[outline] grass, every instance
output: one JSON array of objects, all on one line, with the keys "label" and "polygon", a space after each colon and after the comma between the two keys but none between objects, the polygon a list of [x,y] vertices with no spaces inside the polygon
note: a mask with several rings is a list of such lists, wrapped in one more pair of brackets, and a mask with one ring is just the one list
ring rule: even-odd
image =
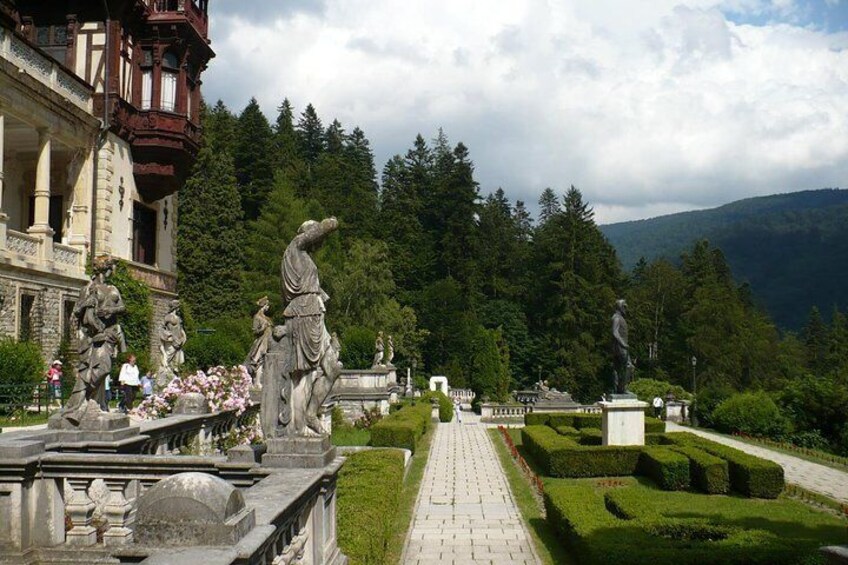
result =
[{"label": "grass", "polygon": [[405,479],[397,517],[394,523],[394,530],[389,544],[385,563],[400,563],[408,531],[411,525],[412,518],[428,458],[431,445],[436,426],[432,426],[421,439],[411,459],[410,466]]},{"label": "grass", "polygon": [[575,563],[566,551],[565,547],[559,542],[557,533],[546,521],[540,502],[535,496],[532,485],[514,462],[500,433],[497,429],[489,429],[488,431],[507,479],[511,491],[517,504],[522,517],[529,530],[539,557],[545,565],[570,565]]},{"label": "grass", "polygon": [[360,429],[350,426],[337,426],[332,429],[331,440],[332,444],[336,446],[366,446],[370,444],[371,432],[367,429]]},{"label": "grass", "polygon": [[48,423],[47,422],[49,413],[45,410],[43,410],[39,413],[35,412],[17,412],[11,415],[4,415],[0,416],[0,428],[24,427]]}]

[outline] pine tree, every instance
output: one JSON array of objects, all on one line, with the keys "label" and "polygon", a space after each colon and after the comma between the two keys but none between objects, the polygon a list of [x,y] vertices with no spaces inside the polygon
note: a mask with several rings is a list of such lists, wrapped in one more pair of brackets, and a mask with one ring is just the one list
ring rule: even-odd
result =
[{"label": "pine tree", "polygon": [[557,197],[555,192],[548,186],[542,193],[539,199],[539,219],[538,223],[540,226],[546,223],[551,218],[555,216],[561,209],[558,197]]},{"label": "pine tree", "polygon": [[817,307],[813,305],[807,323],[804,329],[804,340],[806,355],[806,361],[808,369],[815,375],[821,377],[825,375],[827,371],[826,363],[828,334],[826,326]]},{"label": "pine tree", "polygon": [[282,170],[289,172],[297,168],[299,159],[298,150],[298,141],[293,122],[294,115],[294,111],[290,102],[286,97],[278,109],[278,115],[275,122],[274,129],[274,150],[275,154],[274,164],[275,170]]},{"label": "pine tree", "polygon": [[211,108],[201,105],[201,122],[203,126],[203,142],[216,153],[226,152],[232,155],[235,149],[236,139],[236,131],[238,127],[238,118],[232,114],[222,101],[218,100],[215,106]]},{"label": "pine tree", "polygon": [[321,121],[313,105],[309,103],[301,116],[296,127],[298,139],[300,155],[309,166],[314,166],[325,149],[325,133],[322,126]]},{"label": "pine tree", "polygon": [[271,126],[261,110],[255,98],[252,98],[238,119],[233,157],[236,177],[241,197],[241,204],[246,220],[253,220],[258,216],[272,186],[274,175],[274,157],[275,143]]},{"label": "pine tree", "polygon": [[234,316],[241,313],[242,297],[241,279],[243,234],[242,214],[232,160],[229,154],[216,152],[208,145],[204,145],[199,153],[191,176],[179,193],[179,229],[177,235],[179,290],[197,321],[208,321],[219,317]]}]

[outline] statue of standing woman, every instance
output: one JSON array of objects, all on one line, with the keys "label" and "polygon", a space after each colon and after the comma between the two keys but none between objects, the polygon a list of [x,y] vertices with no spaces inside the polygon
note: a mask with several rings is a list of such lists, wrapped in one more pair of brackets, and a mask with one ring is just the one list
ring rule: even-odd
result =
[{"label": "statue of standing woman", "polygon": [[375,353],[373,359],[372,367],[375,368],[381,366],[384,355],[384,351],[383,332],[379,331],[375,343]]},{"label": "statue of standing woman", "polygon": [[328,235],[339,227],[336,218],[327,218],[320,222],[310,220],[303,223],[284,253],[281,268],[285,309],[283,313],[285,325],[275,327],[264,365],[261,416],[263,432],[268,439],[283,436],[318,436],[326,433],[320,421],[319,412],[341,370],[338,347],[327,330],[324,319],[325,303],[330,297],[321,288],[317,268],[310,254],[320,247]]},{"label": "statue of standing woman", "polygon": [[179,312],[179,300],[172,300],[169,304],[169,309],[163,320],[159,333],[160,345],[159,349],[160,357],[160,367],[157,373],[156,386],[160,389],[168,385],[178,372],[184,361],[184,348],[187,338]]},{"label": "statue of standing woman", "polygon": [[93,263],[91,280],[81,292],[73,311],[78,327],[78,355],[77,378],[72,392],[65,407],[59,417],[58,426],[51,424],[52,427],[78,426],[84,413],[91,411],[99,412],[105,397],[105,379],[110,374],[113,360],[118,354],[126,350],[125,338],[117,317],[126,311],[119,289],[107,282],[114,271],[115,260],[109,257],[99,257]]},{"label": "statue of standing woman", "polygon": [[255,339],[248,355],[246,365],[249,373],[253,379],[254,385],[261,389],[262,385],[264,360],[267,353],[273,330],[273,322],[267,314],[269,307],[269,301],[267,295],[258,300],[256,305],[260,308],[253,317],[252,331]]}]

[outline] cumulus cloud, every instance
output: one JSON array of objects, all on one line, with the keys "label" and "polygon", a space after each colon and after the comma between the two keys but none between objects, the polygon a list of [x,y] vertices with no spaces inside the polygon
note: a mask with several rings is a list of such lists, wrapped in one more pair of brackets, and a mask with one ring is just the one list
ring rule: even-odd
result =
[{"label": "cumulus cloud", "polygon": [[300,109],[311,101],[326,122],[336,117],[349,129],[358,124],[371,139],[379,167],[395,153],[404,153],[418,132],[431,137],[442,126],[452,141],[469,145],[483,192],[503,187],[512,198],[534,203],[545,186],[562,189],[574,183],[596,207],[598,221],[612,221],[718,204],[746,196],[847,184],[848,176],[848,35],[794,20],[805,7],[796,0],[596,0],[592,1],[490,0],[483,2],[356,0],[273,2],[218,1],[211,6],[213,46],[218,55],[204,76],[205,95],[238,110],[254,95],[271,118],[285,95]]}]

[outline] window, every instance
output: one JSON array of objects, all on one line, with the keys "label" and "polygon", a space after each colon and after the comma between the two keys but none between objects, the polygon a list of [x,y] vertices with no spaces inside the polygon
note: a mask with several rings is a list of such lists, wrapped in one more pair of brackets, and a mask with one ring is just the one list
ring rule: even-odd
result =
[{"label": "window", "polygon": [[152,105],[153,75],[153,63],[152,52],[149,50],[144,50],[141,65],[141,77],[142,81],[141,98],[141,109],[146,110],[150,109]]},{"label": "window", "polygon": [[66,61],[67,49],[67,25],[56,25],[54,26],[40,26],[36,28],[36,44],[56,60],[64,65]]},{"label": "window", "polygon": [[170,112],[174,112],[176,108],[177,92],[177,86],[179,71],[179,62],[177,56],[171,52],[167,52],[163,57],[161,79],[161,88],[160,109]]},{"label": "window", "polygon": [[33,313],[35,300],[35,296],[23,293],[20,296],[19,315],[18,340],[22,342],[28,341],[32,341],[34,337],[34,326]]},{"label": "window", "polygon": [[139,263],[154,265],[156,260],[156,241],[157,215],[155,211],[140,204],[135,202],[133,208],[133,260]]},{"label": "window", "polygon": [[71,332],[74,323],[73,318],[73,311],[76,305],[76,301],[71,299],[64,299],[63,304],[62,319],[63,323],[62,328],[62,339],[69,342],[71,341]]}]

